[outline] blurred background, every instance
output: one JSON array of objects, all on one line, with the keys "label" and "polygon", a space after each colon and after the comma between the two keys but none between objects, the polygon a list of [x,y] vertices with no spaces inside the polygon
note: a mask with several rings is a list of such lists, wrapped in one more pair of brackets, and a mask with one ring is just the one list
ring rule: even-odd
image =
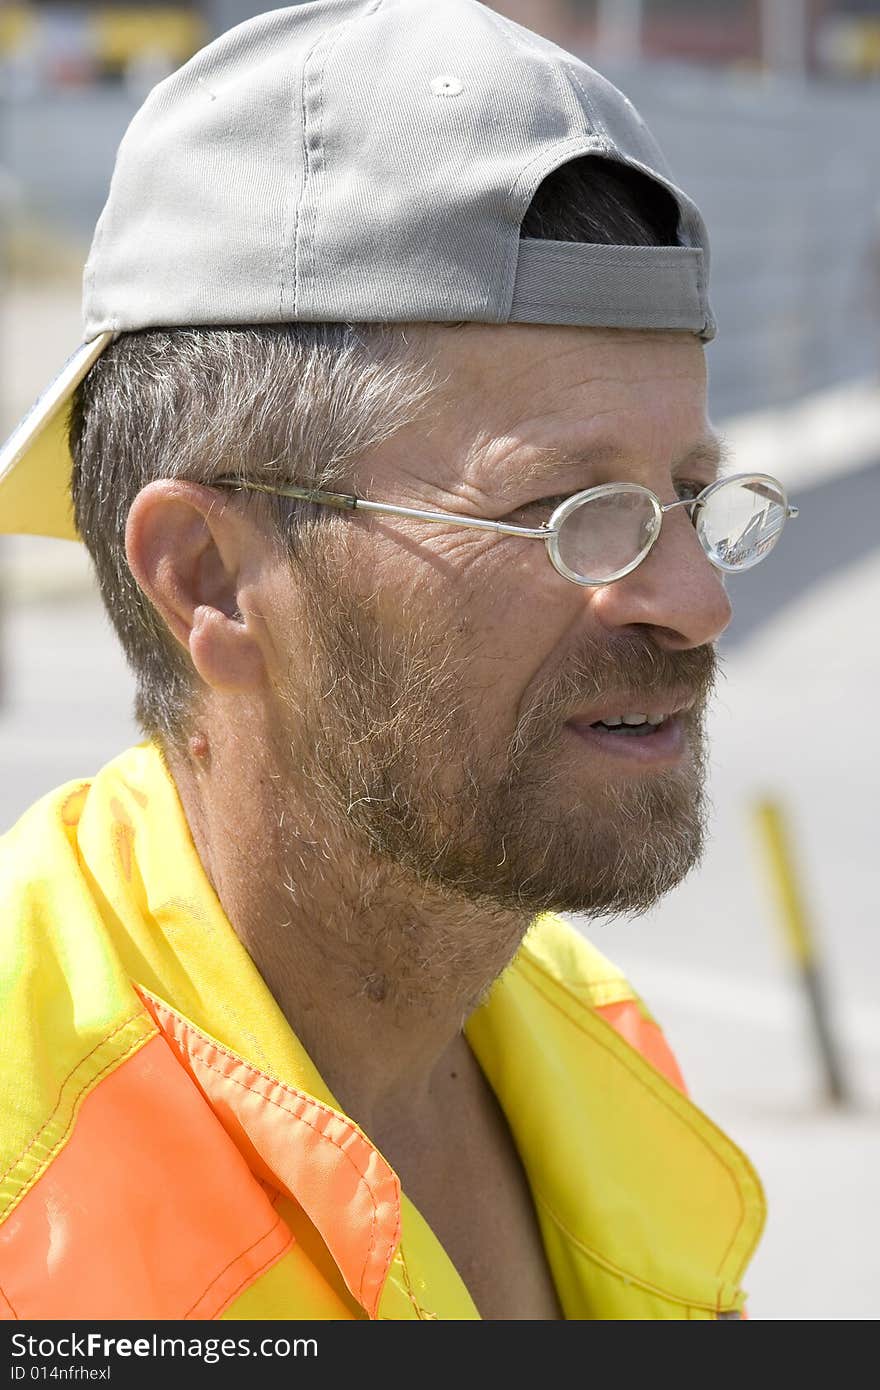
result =
[{"label": "blurred background", "polygon": [[[703,209],[713,241],[712,297],[721,331],[708,350],[712,417],[733,448],[735,471],[768,471],[782,477],[802,512],[760,569],[730,581],[736,616],[720,647],[725,675],[712,717],[713,837],[702,868],[645,918],[628,924],[576,923],[628,973],[668,1032],[697,1102],[748,1151],[764,1181],[770,1206],[768,1227],[746,1280],[753,1319],[874,1319],[880,1275],[880,1218],[874,1190],[880,1159],[880,879],[877,851],[880,720],[870,705],[880,682],[880,0],[519,0],[494,7],[582,56],[623,88],[658,137],[677,180]],[[216,34],[270,6],[215,0],[198,5],[0,1],[0,438],[6,434],[78,341],[81,270],[124,128],[152,86]],[[5,537],[0,544],[0,832],[38,795],[97,766],[138,736],[130,712],[131,688],[78,545]]]}]

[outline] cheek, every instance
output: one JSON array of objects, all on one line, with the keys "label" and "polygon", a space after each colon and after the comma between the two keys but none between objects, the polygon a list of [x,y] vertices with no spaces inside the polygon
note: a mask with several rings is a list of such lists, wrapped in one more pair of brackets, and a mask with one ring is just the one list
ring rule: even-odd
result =
[{"label": "cheek", "polygon": [[552,567],[543,543],[497,536],[485,546],[479,560],[458,572],[455,587],[459,608],[473,620],[496,659],[503,653],[518,666],[532,668],[541,664],[547,653],[554,650],[581,608],[577,592]]},{"label": "cheek", "polygon": [[385,623],[412,628],[418,623],[442,624],[462,664],[470,697],[479,716],[475,722],[493,736],[509,733],[515,725],[526,691],[558,662],[559,651],[573,625],[583,621],[583,594],[554,571],[542,543],[464,532],[435,539],[412,550],[398,552],[383,565],[383,591],[380,597]]},{"label": "cheek", "polygon": [[348,547],[345,559],[345,588],[351,600],[369,607],[382,631],[407,638],[417,633],[451,652],[463,674],[469,700],[477,713],[475,723],[494,737],[513,728],[527,692],[558,666],[573,631],[584,626],[585,592],[561,578],[551,565],[544,544],[462,529],[446,532],[404,531],[402,527],[382,529],[375,525],[371,535],[362,534]]}]

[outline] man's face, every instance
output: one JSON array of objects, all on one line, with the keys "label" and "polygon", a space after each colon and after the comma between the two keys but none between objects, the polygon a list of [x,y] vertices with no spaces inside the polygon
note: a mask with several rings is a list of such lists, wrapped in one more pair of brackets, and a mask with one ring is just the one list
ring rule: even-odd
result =
[{"label": "man's face", "polygon": [[[322,558],[307,589],[302,629],[287,635],[288,666],[279,679],[280,743],[291,782],[319,799],[323,817],[379,858],[392,861],[422,882],[488,905],[599,914],[643,911],[682,877],[698,858],[703,836],[703,711],[714,673],[713,643],[729,621],[730,609],[719,575],[708,564],[684,508],[667,513],[660,537],[644,564],[620,581],[598,588],[579,587],[555,572],[542,542],[403,518],[350,514],[329,521]],[[429,422],[405,430],[355,468],[352,489],[374,500],[537,526],[550,514],[544,500],[610,481],[637,482],[672,502],[683,485],[711,482],[703,350],[690,334],[473,326],[437,333],[437,366],[446,383]],[[599,719],[680,712],[654,735],[591,728]]]}]

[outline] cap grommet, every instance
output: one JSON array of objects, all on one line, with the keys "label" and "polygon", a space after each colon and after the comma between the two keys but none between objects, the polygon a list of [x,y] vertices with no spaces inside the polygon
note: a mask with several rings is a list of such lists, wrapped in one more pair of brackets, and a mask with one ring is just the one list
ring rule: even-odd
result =
[{"label": "cap grommet", "polygon": [[459,95],[463,90],[463,83],[459,77],[449,74],[436,76],[431,82],[431,89],[434,95],[441,97],[453,97]]}]

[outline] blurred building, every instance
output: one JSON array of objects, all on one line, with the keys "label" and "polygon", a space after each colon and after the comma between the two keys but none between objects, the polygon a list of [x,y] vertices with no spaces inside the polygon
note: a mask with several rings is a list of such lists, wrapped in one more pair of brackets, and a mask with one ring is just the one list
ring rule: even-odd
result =
[{"label": "blurred building", "polygon": [[184,63],[210,36],[209,26],[199,7],[176,0],[160,0],[89,3],[81,0],[0,0],[0,60],[6,87],[20,88],[36,85],[75,86],[106,80],[128,79],[140,73],[155,80]]},{"label": "blurred building", "polygon": [[[819,74],[854,80],[880,77],[880,0],[495,0],[493,8],[577,52],[625,61],[664,60]],[[0,0],[0,63],[14,71],[31,69],[51,82],[73,84],[123,76],[151,64],[157,73],[176,67],[212,36],[276,5],[274,0],[204,0],[197,3],[167,0]]]},{"label": "blurred building", "polygon": [[613,58],[629,60],[669,60],[819,74],[856,79],[880,76],[880,0],[495,0],[493,8],[583,54],[606,53]]}]

